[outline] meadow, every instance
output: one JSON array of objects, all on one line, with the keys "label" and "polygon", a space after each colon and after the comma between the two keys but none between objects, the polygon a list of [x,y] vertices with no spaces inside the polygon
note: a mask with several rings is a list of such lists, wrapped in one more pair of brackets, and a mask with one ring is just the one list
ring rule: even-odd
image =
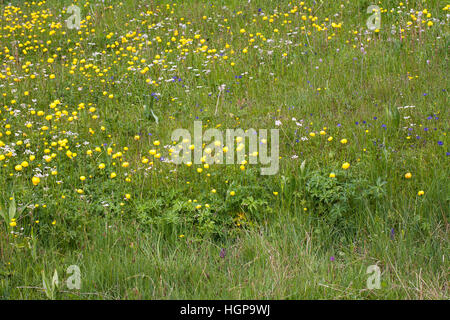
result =
[{"label": "meadow", "polygon": [[[0,1],[0,299],[449,299],[449,184],[448,93],[449,3],[445,1],[365,1],[174,0],[82,0]],[[201,163],[172,161],[180,142],[171,140],[173,131],[182,128],[193,133],[195,121],[201,121],[202,129],[243,129],[245,134],[262,129],[279,130],[279,167],[275,174],[261,175],[264,164],[251,161],[258,153],[247,152],[245,159],[232,164],[208,163],[205,157],[249,148],[247,137],[236,137],[233,147],[218,141],[213,153],[205,143],[197,145],[189,141],[189,151],[202,151]],[[258,140],[258,145],[270,145],[271,137]]]}]

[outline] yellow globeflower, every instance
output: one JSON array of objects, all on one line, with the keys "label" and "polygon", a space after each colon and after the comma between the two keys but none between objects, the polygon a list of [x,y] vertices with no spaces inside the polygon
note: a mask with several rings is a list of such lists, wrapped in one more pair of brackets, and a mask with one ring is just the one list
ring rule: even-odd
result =
[{"label": "yellow globeflower", "polygon": [[40,182],[40,178],[35,176],[32,178],[32,182],[34,186],[35,184],[35,186],[39,184]]},{"label": "yellow globeflower", "polygon": [[420,196],[424,195],[424,191],[422,190],[421,189],[418,193],[418,196]]},{"label": "yellow globeflower", "polygon": [[100,163],[102,164],[99,164],[98,168],[100,169],[104,169],[105,168],[105,164],[104,163]]},{"label": "yellow globeflower", "polygon": [[349,168],[350,166],[351,165],[347,162],[345,162],[344,164],[343,162],[342,169],[344,169],[345,170]]},{"label": "yellow globeflower", "polygon": [[343,140],[342,138],[340,142],[343,144],[346,144],[348,142],[347,139],[344,138]]},{"label": "yellow globeflower", "polygon": [[336,177],[335,173],[330,173],[329,176],[331,178],[335,178]]},{"label": "yellow globeflower", "polygon": [[408,179],[410,179],[412,176],[413,175],[409,172],[405,174],[405,178]]}]

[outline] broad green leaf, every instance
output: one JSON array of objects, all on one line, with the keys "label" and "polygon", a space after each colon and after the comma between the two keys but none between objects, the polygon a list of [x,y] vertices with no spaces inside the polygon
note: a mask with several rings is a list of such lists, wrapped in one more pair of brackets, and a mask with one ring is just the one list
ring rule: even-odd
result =
[{"label": "broad green leaf", "polygon": [[13,194],[12,201],[10,202],[9,213],[9,219],[10,221],[15,217],[17,209],[16,211],[16,205],[14,196]]}]

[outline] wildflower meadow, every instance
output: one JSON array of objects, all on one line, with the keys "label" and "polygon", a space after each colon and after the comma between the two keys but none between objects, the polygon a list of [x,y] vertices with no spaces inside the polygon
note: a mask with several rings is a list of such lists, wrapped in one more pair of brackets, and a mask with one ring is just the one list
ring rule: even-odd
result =
[{"label": "wildflower meadow", "polygon": [[449,299],[449,117],[449,2],[437,0],[337,0],[333,1],[207,0],[0,0],[0,299]]}]

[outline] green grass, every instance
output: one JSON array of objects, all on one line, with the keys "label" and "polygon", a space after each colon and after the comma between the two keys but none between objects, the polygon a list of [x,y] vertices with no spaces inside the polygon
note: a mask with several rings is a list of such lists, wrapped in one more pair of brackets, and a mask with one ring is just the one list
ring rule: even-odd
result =
[{"label": "green grass", "polygon": [[[353,245],[324,248],[321,244],[322,236],[316,234],[313,229],[309,230],[290,215],[280,219],[280,223],[256,232],[244,232],[236,238],[219,244],[206,240],[188,241],[171,239],[154,230],[141,231],[138,227],[115,225],[100,227],[102,223],[96,221],[95,226],[99,228],[92,231],[98,234],[78,250],[61,253],[58,247],[49,247],[39,255],[35,262],[29,254],[22,254],[18,257],[11,257],[13,262],[6,268],[3,283],[3,298],[32,299],[45,297],[41,291],[41,270],[46,270],[46,274],[52,275],[57,270],[63,285],[56,298],[65,299],[240,299],[390,299],[413,298],[433,299],[444,298],[442,285],[446,280],[446,274],[438,258],[432,259],[426,256],[432,247],[431,243],[408,244],[408,238],[393,242],[385,234],[380,234],[367,241],[375,245]],[[366,268],[375,262],[382,266],[382,289],[369,291],[366,286]],[[82,289],[72,291],[65,288],[65,281],[70,275],[66,273],[67,266],[77,264],[81,268]],[[219,254],[222,246],[226,248],[225,258],[221,258]],[[445,255],[442,249],[435,248],[437,254]],[[330,256],[335,256],[335,261],[330,262]]]},{"label": "green grass", "polygon": [[[66,28],[68,1],[27,2],[14,0],[11,7],[0,1],[0,108],[0,206],[4,212],[0,225],[0,298],[5,299],[289,299],[449,299],[448,279],[449,155],[448,140],[448,8],[443,1],[380,2],[382,24],[379,32],[366,31],[368,1],[316,1],[292,2],[223,0],[212,3],[204,1],[109,1],[74,2],[81,8],[82,26],[79,31]],[[192,131],[197,119],[207,128],[280,129],[280,171],[274,176],[260,176],[260,165],[175,165],[161,159],[170,159],[171,133],[179,127]],[[65,284],[69,265],[81,267],[81,290],[70,290]],[[377,264],[381,271],[381,289],[368,289],[366,269]],[[49,279],[57,269],[60,285],[51,297],[44,293],[42,271]],[[415,20],[423,10],[424,24]],[[343,162],[351,163],[347,171],[342,168]]]}]

